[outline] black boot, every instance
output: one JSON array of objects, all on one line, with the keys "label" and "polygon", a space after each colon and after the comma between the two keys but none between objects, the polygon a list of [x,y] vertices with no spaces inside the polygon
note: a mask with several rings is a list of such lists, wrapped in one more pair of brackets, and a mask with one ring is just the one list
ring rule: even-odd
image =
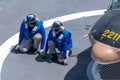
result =
[{"label": "black boot", "polygon": [[58,58],[57,53],[56,53],[52,54],[51,62],[52,60],[53,62],[57,61]]},{"label": "black boot", "polygon": [[53,54],[52,53],[48,60],[49,64],[50,63],[57,61],[58,57],[56,53]]}]

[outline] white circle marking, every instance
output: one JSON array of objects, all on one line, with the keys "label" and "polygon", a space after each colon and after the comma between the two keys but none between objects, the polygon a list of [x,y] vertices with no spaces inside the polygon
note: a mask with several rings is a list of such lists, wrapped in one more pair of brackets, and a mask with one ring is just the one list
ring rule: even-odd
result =
[{"label": "white circle marking", "polygon": [[[68,21],[80,18],[85,17],[95,16],[104,14],[104,11],[106,11],[106,9],[101,9],[103,10],[98,10],[88,11],[76,13],[71,14],[59,17],[44,21],[44,22],[43,24],[46,29],[48,27],[51,26],[54,21],[58,20],[62,22]],[[14,35],[6,41],[0,46],[0,80],[1,78],[1,71],[3,63],[9,53],[10,53],[12,46],[16,45],[18,43],[18,39],[19,33],[17,33]]]}]

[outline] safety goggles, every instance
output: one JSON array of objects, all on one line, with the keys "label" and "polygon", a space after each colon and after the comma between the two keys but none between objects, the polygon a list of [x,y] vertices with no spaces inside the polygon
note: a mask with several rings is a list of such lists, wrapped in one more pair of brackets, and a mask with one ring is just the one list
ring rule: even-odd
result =
[{"label": "safety goggles", "polygon": [[35,25],[36,22],[34,21],[30,22],[27,22],[31,25]]},{"label": "safety goggles", "polygon": [[55,32],[59,32],[60,31],[59,28],[53,28],[54,33]]},{"label": "safety goggles", "polygon": [[34,21],[30,21],[32,22],[28,22],[28,25],[31,27],[35,26],[36,22]]}]

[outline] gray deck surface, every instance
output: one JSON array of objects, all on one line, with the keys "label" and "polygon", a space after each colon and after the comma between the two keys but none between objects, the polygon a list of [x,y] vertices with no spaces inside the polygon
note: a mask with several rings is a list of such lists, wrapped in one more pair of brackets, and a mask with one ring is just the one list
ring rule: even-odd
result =
[{"label": "gray deck surface", "polygon": [[[86,70],[89,63],[92,60],[90,55],[91,51],[91,47],[90,49],[91,44],[89,42],[88,37],[84,38],[85,39],[80,39],[82,36],[89,32],[89,30],[84,30],[84,27],[87,25],[92,25],[98,20],[100,16],[93,16],[95,17],[90,17],[78,19],[73,20],[62,23],[65,25],[66,29],[67,28],[71,31],[73,40],[73,54],[78,54],[78,56],[76,57],[70,57],[68,62],[69,62],[68,66],[64,66],[56,63],[49,63],[45,60],[40,58],[38,55],[26,54],[16,54],[12,52],[10,52],[3,64],[1,76],[2,80],[88,80],[87,74],[87,70]],[[57,17],[62,16],[73,13],[86,11],[102,9],[106,9],[108,5],[108,1],[106,0],[59,0],[7,0],[0,0],[1,1],[0,4],[0,30],[0,44],[1,44],[6,40],[19,31],[19,27],[22,20],[27,14],[31,13],[35,13],[40,19],[44,21],[50,19]],[[47,34],[50,28],[47,28],[46,30]]]}]

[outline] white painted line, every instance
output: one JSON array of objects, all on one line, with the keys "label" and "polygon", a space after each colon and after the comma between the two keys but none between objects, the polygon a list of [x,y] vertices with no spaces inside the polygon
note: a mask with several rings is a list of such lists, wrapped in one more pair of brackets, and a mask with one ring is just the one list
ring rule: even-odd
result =
[{"label": "white painted line", "polygon": [[[48,27],[51,26],[54,21],[58,20],[62,22],[68,21],[80,18],[85,17],[95,16],[104,14],[105,13],[103,12],[107,10],[105,9],[101,10],[98,10],[88,11],[76,13],[71,14],[59,17],[44,21],[44,22],[43,24],[46,29]],[[1,78],[1,71],[3,63],[7,56],[9,54],[12,47],[12,46],[16,45],[18,41],[18,37],[19,33],[16,34],[3,43],[0,47],[0,80]]]},{"label": "white painted line", "polygon": [[16,34],[3,43],[0,47],[0,80],[1,80],[1,72],[3,63],[7,56],[10,52],[11,49],[13,45],[17,44],[18,40],[18,33]]},{"label": "white painted line", "polygon": [[103,12],[107,10],[105,9],[101,10],[98,10],[88,11],[76,13],[71,14],[59,17],[53,19],[47,20],[42,24],[46,27],[45,28],[49,26],[51,26],[54,21],[58,20],[62,22],[68,21],[80,18],[84,17],[88,17],[92,16],[101,15],[105,13]]}]

